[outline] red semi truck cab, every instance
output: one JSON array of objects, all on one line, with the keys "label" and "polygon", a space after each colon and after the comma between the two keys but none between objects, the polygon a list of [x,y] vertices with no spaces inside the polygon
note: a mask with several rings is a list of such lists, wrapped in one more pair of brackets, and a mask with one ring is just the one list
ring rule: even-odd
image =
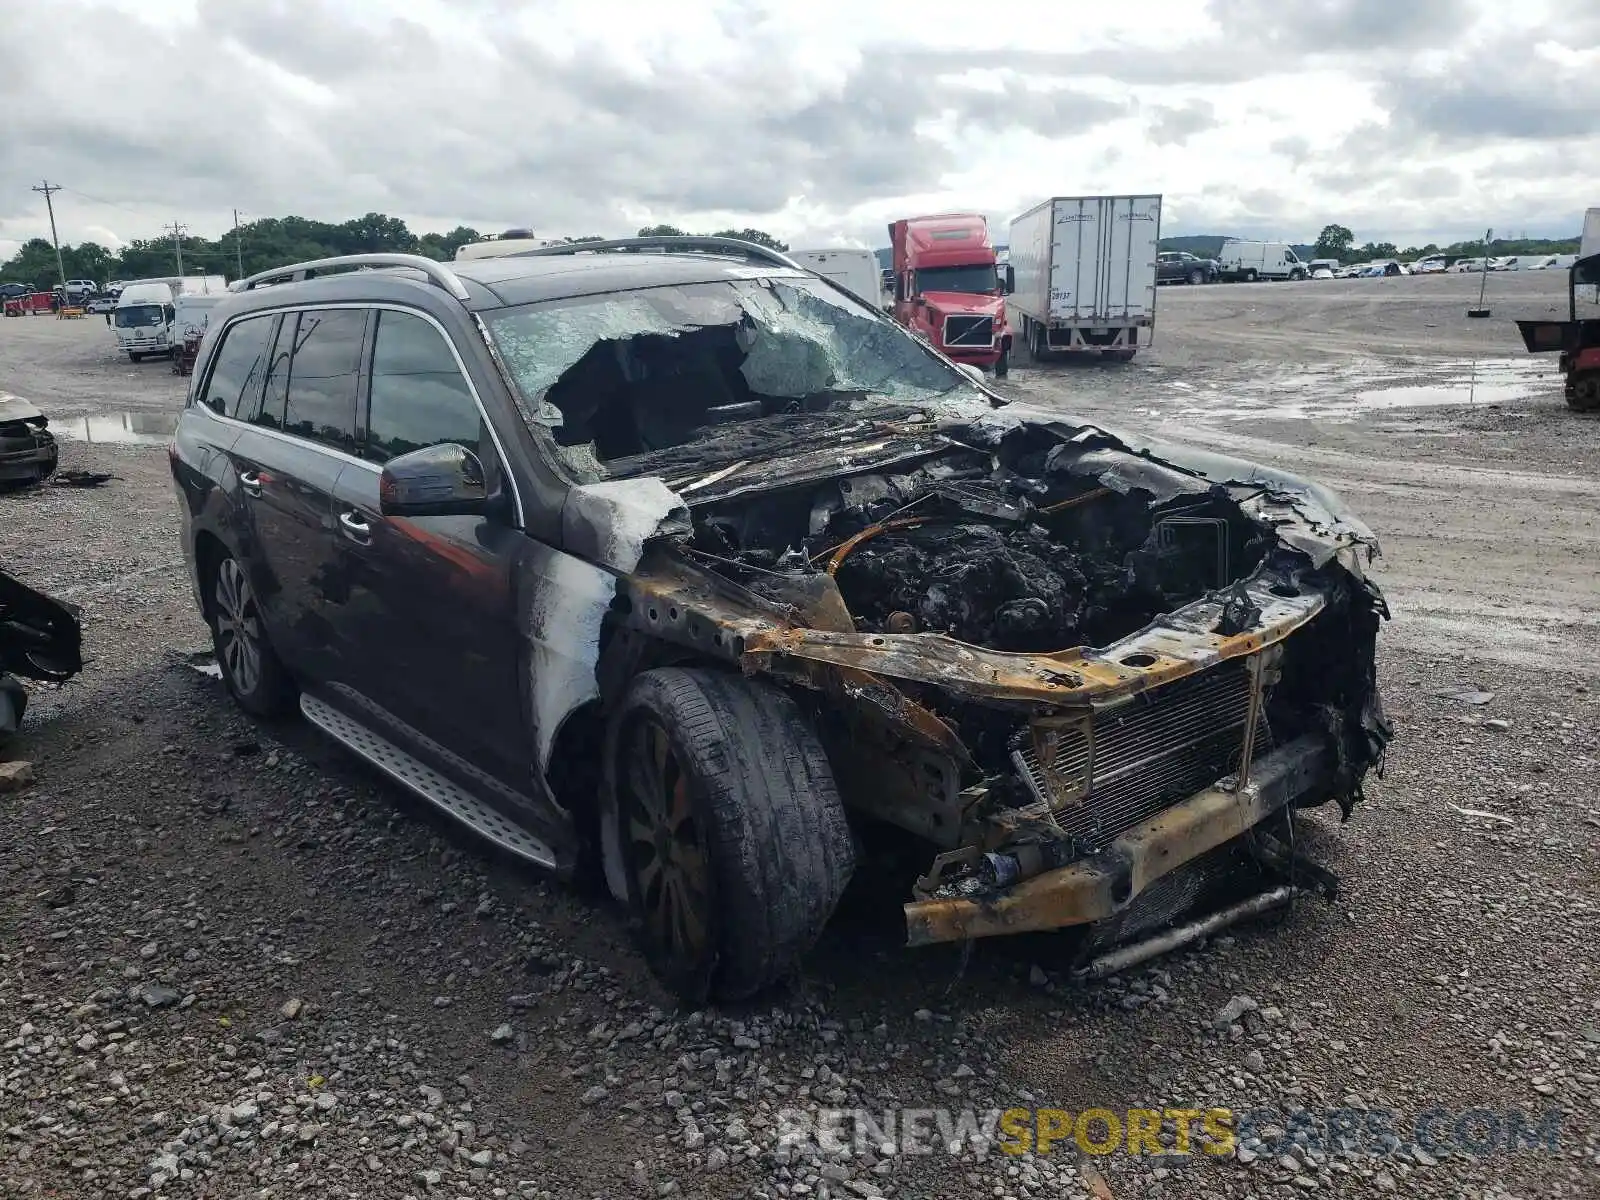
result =
[{"label": "red semi truck cab", "polygon": [[1011,268],[998,262],[983,216],[974,214],[945,214],[897,220],[888,227],[893,257],[895,319],[955,361],[993,369],[997,376],[1007,375],[1012,337],[1007,318],[1005,296],[1011,291]]}]

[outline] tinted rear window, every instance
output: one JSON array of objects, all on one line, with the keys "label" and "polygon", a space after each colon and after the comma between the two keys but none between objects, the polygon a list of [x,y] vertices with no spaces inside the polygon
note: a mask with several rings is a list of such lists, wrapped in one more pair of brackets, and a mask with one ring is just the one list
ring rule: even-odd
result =
[{"label": "tinted rear window", "polygon": [[270,314],[241,320],[228,328],[214,359],[214,364],[206,384],[202,402],[218,413],[237,418],[244,412],[247,419],[254,410],[255,402],[265,371],[272,323]]}]

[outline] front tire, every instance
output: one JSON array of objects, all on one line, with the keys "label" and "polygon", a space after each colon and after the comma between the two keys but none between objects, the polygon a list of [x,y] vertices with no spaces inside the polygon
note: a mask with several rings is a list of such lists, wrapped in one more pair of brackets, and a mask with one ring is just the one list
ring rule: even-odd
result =
[{"label": "front tire", "polygon": [[295,698],[293,680],[269,643],[260,609],[245,571],[235,558],[223,553],[211,570],[207,618],[212,630],[215,654],[225,684],[237,703],[248,712],[261,717],[281,716],[291,709]]},{"label": "front tire", "polygon": [[826,926],[855,865],[852,837],[825,752],[794,700],[774,687],[715,671],[668,668],[644,672],[633,681],[607,732],[607,785],[615,799],[624,871],[644,953],[663,982],[687,1004],[746,998],[789,974]]},{"label": "front tire", "polygon": [[144,355],[140,353],[129,351],[128,356],[130,362],[137,363],[142,362]]},{"label": "front tire", "polygon": [[1010,351],[1008,347],[1002,349],[1000,356],[996,361],[993,367],[994,375],[998,378],[1003,378],[1009,375],[1009,357]]},{"label": "front tire", "polygon": [[1193,270],[1188,277],[1188,284],[1195,286],[1202,285],[1205,281],[1205,273],[1200,270]]},{"label": "front tire", "polygon": [[1248,283],[1253,283],[1257,282],[1259,277],[1257,271],[1253,270],[1249,270],[1244,273],[1244,280]]}]

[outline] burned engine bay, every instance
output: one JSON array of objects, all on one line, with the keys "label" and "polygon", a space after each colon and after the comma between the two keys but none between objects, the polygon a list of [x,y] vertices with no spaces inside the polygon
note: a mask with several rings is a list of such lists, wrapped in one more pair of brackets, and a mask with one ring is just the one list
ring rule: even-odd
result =
[{"label": "burned engine bay", "polygon": [[[666,481],[690,506],[693,530],[639,563],[634,610],[657,614],[656,600],[687,601],[736,637],[722,638],[748,674],[767,674],[815,696],[812,710],[849,805],[924,837],[942,850],[906,910],[913,943],[1104,921],[1158,875],[1212,861],[1249,829],[1253,846],[1277,845],[1266,818],[1333,798],[1347,814],[1391,735],[1375,686],[1375,635],[1385,604],[1361,568],[1377,541],[1329,492],[1302,479],[1199,451],[1155,453],[1109,432],[1007,410],[991,419],[860,430],[781,461],[748,461]],[[1047,877],[1071,895],[1038,892]]]}]

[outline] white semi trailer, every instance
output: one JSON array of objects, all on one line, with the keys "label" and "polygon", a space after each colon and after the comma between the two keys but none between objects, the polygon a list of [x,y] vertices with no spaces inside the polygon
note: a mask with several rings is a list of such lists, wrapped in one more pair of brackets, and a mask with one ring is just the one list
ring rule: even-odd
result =
[{"label": "white semi trailer", "polygon": [[1127,360],[1154,338],[1157,257],[1162,199],[1160,195],[1126,195],[1122,196],[1056,197],[1012,219],[1008,242],[1008,261],[1015,274],[1015,290],[1008,299],[1014,334],[1039,361],[1061,353],[1087,353]]}]

